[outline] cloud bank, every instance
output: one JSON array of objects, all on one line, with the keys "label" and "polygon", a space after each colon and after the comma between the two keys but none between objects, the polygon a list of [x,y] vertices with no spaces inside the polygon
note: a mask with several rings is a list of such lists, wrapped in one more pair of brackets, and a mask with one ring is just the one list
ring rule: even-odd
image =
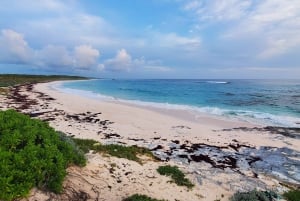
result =
[{"label": "cloud bank", "polygon": [[118,50],[116,54],[113,58],[105,60],[104,63],[99,65],[99,68],[102,70],[117,72],[124,71],[129,71],[137,69],[142,70],[158,72],[164,72],[171,71],[171,68],[164,66],[163,66],[161,61],[150,60],[146,60],[145,57],[132,59],[132,57],[124,48],[119,50]]},{"label": "cloud bank", "polygon": [[2,63],[25,64],[42,67],[43,68],[54,68],[57,70],[65,68],[87,70],[91,69],[98,65],[98,60],[100,56],[100,52],[96,49],[89,45],[83,45],[75,46],[73,50],[69,50],[64,46],[52,45],[48,45],[40,49],[34,49],[29,46],[23,35],[13,30],[6,29],[1,31],[0,40],[0,62]]},{"label": "cloud bank", "polygon": [[188,12],[190,12],[196,21],[193,28],[197,28],[201,31],[207,29],[207,27],[219,24],[223,26],[223,30],[220,34],[221,41],[225,41],[230,40],[235,43],[242,41],[249,41],[248,44],[253,44],[253,55],[258,59],[269,59],[277,56],[284,55],[295,48],[299,48],[300,44],[300,1],[296,0],[260,0],[262,1],[248,0],[243,1],[237,0],[192,0],[184,2],[183,9]]},{"label": "cloud bank", "polygon": [[1,31],[0,40],[0,63],[26,64],[35,67],[39,67],[47,69],[52,69],[56,71],[75,70],[88,71],[92,70],[101,71],[108,71],[115,72],[130,71],[137,68],[153,71],[166,71],[170,70],[169,68],[162,66],[160,61],[146,61],[144,57],[140,58],[132,59],[132,56],[123,48],[117,51],[116,55],[112,58],[106,59],[103,63],[99,63],[100,53],[98,49],[94,48],[90,45],[80,45],[73,47],[70,51],[66,46],[60,45],[48,45],[40,49],[32,49],[29,45],[22,34],[12,30],[6,29]]},{"label": "cloud bank", "polygon": [[28,45],[26,41],[24,39],[23,35],[12,30],[6,29],[2,30],[1,29],[0,42],[0,61],[6,63],[16,63],[23,64],[28,63],[31,59],[33,55],[31,54],[33,53],[31,49]]}]

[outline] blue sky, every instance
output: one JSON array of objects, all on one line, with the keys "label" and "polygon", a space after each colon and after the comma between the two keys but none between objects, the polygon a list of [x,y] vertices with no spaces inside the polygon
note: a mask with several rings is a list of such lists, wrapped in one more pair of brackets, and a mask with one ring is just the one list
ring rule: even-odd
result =
[{"label": "blue sky", "polygon": [[71,74],[99,77],[129,78],[300,78],[300,0],[121,0],[42,0],[2,0],[0,6],[0,73]]}]

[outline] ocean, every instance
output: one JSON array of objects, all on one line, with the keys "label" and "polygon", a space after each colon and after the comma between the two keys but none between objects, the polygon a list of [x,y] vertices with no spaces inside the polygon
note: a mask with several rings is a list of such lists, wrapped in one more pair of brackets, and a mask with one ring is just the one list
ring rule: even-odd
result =
[{"label": "ocean", "polygon": [[109,101],[117,101],[160,108],[183,110],[209,114],[227,118],[238,119],[244,121],[273,126],[296,127],[300,128],[300,80],[201,80],[162,79],[151,79],[146,80],[132,79],[128,80],[124,79],[94,79],[96,80],[64,82],[56,87],[64,92],[73,93]]}]

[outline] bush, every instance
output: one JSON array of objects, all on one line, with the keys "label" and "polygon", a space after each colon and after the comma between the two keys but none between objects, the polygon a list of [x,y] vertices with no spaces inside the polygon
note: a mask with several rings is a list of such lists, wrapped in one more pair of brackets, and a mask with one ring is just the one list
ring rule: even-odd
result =
[{"label": "bush", "polygon": [[13,200],[13,199],[26,196],[29,192],[31,188],[35,186],[41,189],[47,189],[56,193],[60,192],[62,189],[62,183],[66,173],[66,169],[70,164],[81,165],[81,166],[85,165],[85,159],[83,153],[75,147],[75,143],[71,143],[71,140],[62,134],[58,133],[46,123],[29,117],[12,110],[0,111],[0,196],[0,200]]},{"label": "bush", "polygon": [[158,173],[162,175],[171,176],[173,182],[180,186],[185,186],[189,188],[192,188],[194,185],[186,178],[185,177],[184,173],[179,170],[177,166],[173,166],[168,165],[164,166],[161,166],[157,169]]},{"label": "bush", "polygon": [[271,191],[263,191],[251,190],[253,191],[245,192],[238,192],[233,195],[230,199],[230,201],[272,201],[276,198],[278,198],[277,194]]},{"label": "bush", "polygon": [[291,190],[289,191],[284,193],[283,196],[283,197],[289,201],[300,201],[300,190]]},{"label": "bush", "polygon": [[160,200],[154,199],[145,195],[135,194],[125,199],[122,200],[125,201],[162,201],[164,200]]}]

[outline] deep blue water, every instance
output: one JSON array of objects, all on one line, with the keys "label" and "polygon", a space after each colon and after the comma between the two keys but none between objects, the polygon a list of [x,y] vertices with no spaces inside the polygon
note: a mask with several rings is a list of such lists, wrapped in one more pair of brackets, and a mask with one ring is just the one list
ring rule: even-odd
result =
[{"label": "deep blue water", "polygon": [[212,114],[258,122],[270,125],[287,126],[300,127],[300,80],[118,80],[104,79],[102,80],[95,80],[72,82],[65,82],[60,88],[69,92],[98,97],[112,97],[119,100],[128,100],[134,103],[159,107],[173,108],[203,112]]}]

